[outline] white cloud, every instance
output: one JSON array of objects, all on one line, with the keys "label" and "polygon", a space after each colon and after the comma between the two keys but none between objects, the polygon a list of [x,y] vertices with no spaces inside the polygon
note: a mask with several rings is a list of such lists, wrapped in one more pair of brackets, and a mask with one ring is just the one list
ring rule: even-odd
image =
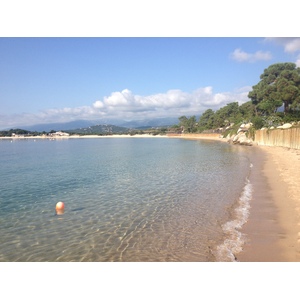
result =
[{"label": "white cloud", "polygon": [[272,38],[268,38],[264,39],[268,42],[268,41],[273,42],[283,47],[285,52],[290,53],[300,52],[300,38],[298,37],[270,37]]},{"label": "white cloud", "polygon": [[245,52],[240,49],[235,49],[233,53],[231,55],[232,59],[236,60],[240,62],[249,60],[250,55],[249,54]]},{"label": "white cloud", "polygon": [[297,67],[300,67],[300,56],[299,54],[295,63]]},{"label": "white cloud", "polygon": [[268,60],[272,59],[272,56],[270,52],[256,51],[258,52],[253,53],[249,53],[245,52],[240,49],[235,49],[231,55],[231,58],[239,62],[254,62],[264,60]]},{"label": "white cloud", "polygon": [[294,38],[285,45],[285,52],[292,53],[300,51],[300,39],[298,38]]},{"label": "white cloud", "polygon": [[283,47],[284,51],[285,52],[289,54],[296,55],[295,59],[295,63],[297,67],[300,67],[300,38],[298,37],[268,37],[270,38],[265,38],[265,42],[270,42],[278,45],[282,47]]},{"label": "white cloud", "polygon": [[247,96],[252,87],[245,87],[244,89],[231,92],[215,93],[210,85],[196,90],[190,93],[184,92],[180,90],[170,90],[165,93],[154,94],[146,96],[136,95],[127,89],[120,92],[114,92],[109,96],[95,102],[90,106],[77,107],[73,108],[50,109],[34,114],[24,114],[9,116],[0,116],[0,128],[11,128],[13,127],[44,123],[65,122],[82,119],[90,120],[113,119],[128,120],[163,117],[174,117],[184,115],[188,116],[200,114],[208,108],[215,110],[231,102],[237,101],[241,104],[250,100]]},{"label": "white cloud", "polygon": [[114,92],[109,97],[105,97],[103,101],[96,101],[93,105],[94,109],[110,117],[117,117],[121,118],[132,117],[133,114],[137,115],[138,114],[150,117],[185,114],[199,114],[208,107],[214,108],[218,108],[230,102],[241,100],[244,102],[249,100],[246,93],[241,94],[227,93],[220,93],[214,94],[212,87],[204,87],[196,90],[191,93],[187,93],[180,90],[170,90],[165,93],[163,93],[146,96],[135,95],[127,89],[120,92]]}]

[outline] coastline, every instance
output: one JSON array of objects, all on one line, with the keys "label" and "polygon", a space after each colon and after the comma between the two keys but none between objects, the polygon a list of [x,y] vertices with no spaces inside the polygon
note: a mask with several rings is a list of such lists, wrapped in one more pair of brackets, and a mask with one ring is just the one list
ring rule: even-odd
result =
[{"label": "coastline", "polygon": [[[300,262],[300,200],[298,196],[300,193],[300,150],[277,146],[266,146],[253,144],[252,148],[251,159],[254,166],[250,175],[250,179],[253,189],[252,199],[250,203],[250,213],[247,221],[239,231],[245,236],[245,243],[241,252],[236,255],[237,262]],[[217,140],[223,142],[227,142],[227,138],[221,138],[216,134],[207,135],[203,134],[193,134],[179,137],[190,139],[206,139]],[[244,147],[246,146],[235,145],[238,147]]]},{"label": "coastline", "polygon": [[[251,159],[253,163],[253,167],[250,175],[250,181],[253,187],[253,191],[252,198],[250,202],[250,212],[248,220],[239,231],[244,235],[246,241],[241,252],[236,255],[237,262],[296,262],[300,261],[300,200],[297,199],[300,194],[300,159],[300,150],[274,146],[252,145],[253,150],[251,154]],[[63,139],[86,138],[170,138],[193,139],[203,139],[214,140],[222,142],[227,142],[227,138],[220,138],[220,134],[199,134],[169,135],[156,135],[143,134],[139,135],[119,135],[103,136],[91,135],[83,136],[29,137],[0,137],[0,139],[18,140],[29,139]],[[246,147],[244,146],[236,145],[236,147]]]},{"label": "coastline", "polygon": [[[245,237],[245,243],[241,252],[236,255],[237,262],[300,262],[300,200],[298,196],[300,193],[300,150],[277,146],[266,146],[253,144],[252,148],[251,159],[254,166],[250,175],[250,179],[253,189],[252,199],[250,203],[250,213],[247,221],[243,226],[240,231]],[[227,142],[226,138],[219,138],[217,134],[208,136],[200,135],[183,136],[182,138],[205,139],[210,139]],[[237,147],[246,147],[237,145]]]},{"label": "coastline", "polygon": [[57,135],[51,136],[24,136],[4,137],[0,137],[0,140],[13,140],[36,139],[46,139],[44,140],[64,139],[95,138],[151,138],[171,138],[194,139],[206,139],[215,140],[226,141],[226,139],[222,139],[219,134],[171,134],[163,135],[141,134],[137,134],[133,135],[127,134],[114,134],[110,135],[79,135],[61,136]]},{"label": "coastline", "polygon": [[246,241],[243,251],[236,256],[239,262],[296,262],[300,261],[300,202],[298,198],[300,191],[300,172],[299,168],[300,152],[299,150],[273,146],[254,146],[258,147],[262,154],[256,163],[262,164],[253,171],[251,178],[254,190],[248,222],[243,227],[241,232],[246,235]]},{"label": "coastline", "polygon": [[[252,199],[250,203],[250,213],[247,221],[243,226],[240,231],[245,237],[245,243],[241,252],[236,255],[237,262],[300,262],[300,200],[298,196],[300,193],[300,150],[277,146],[266,146],[254,144],[251,158],[254,166],[250,175],[250,179],[253,189]],[[202,135],[183,136],[180,138],[199,139],[210,139],[227,142],[226,138],[220,138],[216,135]],[[237,147],[246,147],[237,145]]]},{"label": "coastline", "polygon": [[53,140],[57,139],[61,140],[62,139],[75,139],[102,138],[165,138],[169,136],[158,135],[144,134],[128,135],[123,134],[117,135],[119,134],[115,134],[113,135],[83,135],[59,136],[53,135],[55,136],[28,136],[24,137],[20,136],[12,137],[0,137],[0,140],[15,140],[36,139]]}]

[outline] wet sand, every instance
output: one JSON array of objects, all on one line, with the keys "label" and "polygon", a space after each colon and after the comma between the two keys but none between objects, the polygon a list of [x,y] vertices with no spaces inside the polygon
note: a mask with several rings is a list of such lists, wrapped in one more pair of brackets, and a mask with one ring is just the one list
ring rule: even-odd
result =
[{"label": "wet sand", "polygon": [[[250,181],[253,186],[253,196],[250,205],[250,214],[247,222],[240,231],[246,236],[246,242],[243,247],[243,251],[237,254],[237,261],[242,262],[296,262],[300,261],[300,150],[279,147],[263,146],[253,146],[253,157],[252,155],[253,166],[250,177]],[[227,142],[226,138],[221,140],[218,134],[188,134],[184,135],[155,136],[143,135],[136,135],[135,137],[163,137],[193,139],[205,139],[218,140],[223,142]],[[110,137],[133,137],[129,135],[114,135]],[[85,138],[98,138],[101,136],[85,136]],[[72,138],[83,138],[78,136],[72,136]],[[237,147],[246,147],[237,145]]]},{"label": "wet sand", "polygon": [[238,261],[243,262],[296,262],[300,261],[300,170],[300,151],[281,147],[260,146],[256,146],[261,153],[254,158],[254,166],[250,178],[254,189],[253,194],[248,222],[244,225],[241,231],[246,235],[246,242],[242,251],[237,256]]},{"label": "wet sand", "polygon": [[[253,166],[250,176],[250,181],[253,186],[253,193],[250,205],[250,214],[247,223],[242,227],[241,231],[246,240],[242,251],[236,257],[239,262],[300,262],[300,150],[286,148],[282,147],[260,146],[255,145],[251,147],[253,151],[251,155]],[[202,135],[187,135],[182,138],[205,139],[210,139],[222,141],[228,141],[225,139],[220,139],[216,134],[200,136]],[[238,147],[244,147],[246,146],[232,145]]]}]

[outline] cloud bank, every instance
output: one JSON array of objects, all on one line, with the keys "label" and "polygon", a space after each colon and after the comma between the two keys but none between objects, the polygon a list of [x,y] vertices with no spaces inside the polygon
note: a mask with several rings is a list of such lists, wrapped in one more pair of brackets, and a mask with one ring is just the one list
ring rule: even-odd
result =
[{"label": "cloud bank", "polygon": [[271,60],[272,58],[272,56],[270,52],[257,51],[254,53],[248,53],[238,48],[239,49],[235,49],[231,55],[231,58],[236,61],[241,62],[251,62]]},{"label": "cloud bank", "polygon": [[268,42],[272,42],[279,45],[283,47],[285,52],[287,53],[291,53],[300,52],[300,38],[298,37],[270,37],[265,39]]},{"label": "cloud bank", "polygon": [[266,38],[265,41],[268,42],[274,43],[284,48],[284,52],[296,55],[296,60],[295,62],[297,67],[300,67],[300,38],[298,37],[273,37],[269,38]]},{"label": "cloud bank", "polygon": [[[285,53],[291,54],[295,55],[295,63],[297,67],[300,67],[300,37],[269,37],[264,39],[264,42],[268,43],[272,43],[277,45],[283,48]],[[230,54],[230,58],[238,62],[248,62],[253,63],[259,61],[267,61],[273,59],[272,54],[268,51],[257,51],[254,53],[250,53],[246,52],[239,48],[237,48]]]},{"label": "cloud bank", "polygon": [[252,87],[246,87],[232,92],[214,93],[212,86],[207,86],[196,90],[190,93],[179,90],[170,90],[165,93],[161,93],[147,96],[136,95],[127,89],[111,93],[111,95],[96,101],[89,106],[85,106],[72,108],[50,109],[34,114],[27,113],[15,115],[0,115],[0,128],[14,128],[18,126],[27,126],[35,124],[67,122],[77,120],[129,120],[139,120],[163,117],[179,117],[183,115],[189,116],[194,115],[199,115],[209,108],[216,110],[230,102],[239,102],[240,104],[249,101],[248,94]]}]

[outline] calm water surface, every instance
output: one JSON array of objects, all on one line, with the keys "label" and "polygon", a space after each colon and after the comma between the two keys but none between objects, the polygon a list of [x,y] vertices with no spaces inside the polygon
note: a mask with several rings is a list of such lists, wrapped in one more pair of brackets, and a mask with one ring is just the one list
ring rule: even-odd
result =
[{"label": "calm water surface", "polygon": [[[234,254],[240,250],[243,239],[237,229],[246,221],[251,195],[251,184],[248,179],[251,171],[251,163],[247,147],[234,146],[215,141],[203,141],[163,138],[101,138],[97,139],[72,139],[50,140],[46,139],[0,140],[0,261],[92,261],[96,262],[115,261],[234,261]],[[65,214],[55,215],[55,206],[58,201],[65,202]]]}]

